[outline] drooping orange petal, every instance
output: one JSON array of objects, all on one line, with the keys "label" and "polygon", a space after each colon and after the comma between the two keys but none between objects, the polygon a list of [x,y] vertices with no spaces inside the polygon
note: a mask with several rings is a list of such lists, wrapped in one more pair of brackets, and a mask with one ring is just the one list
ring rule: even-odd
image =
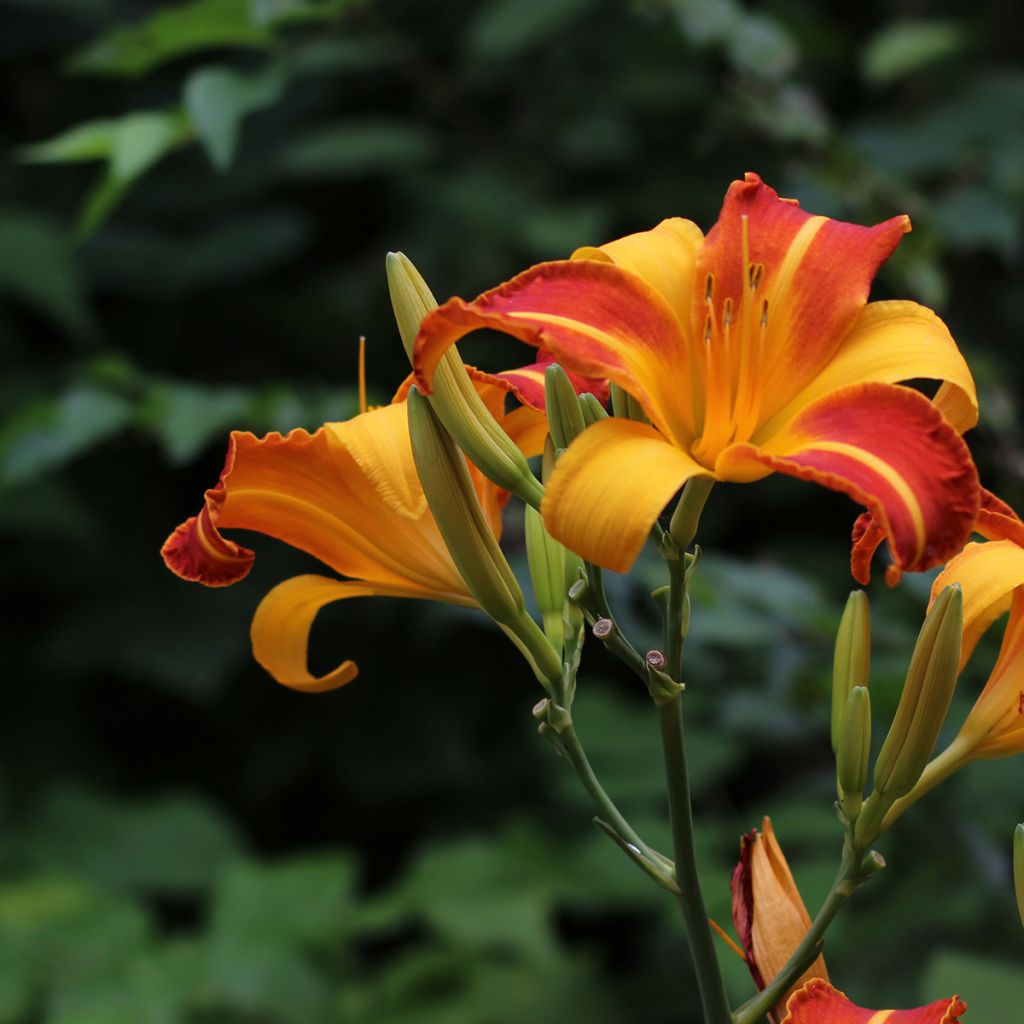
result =
[{"label": "drooping orange petal", "polygon": [[923,1007],[907,1010],[874,1010],[857,1007],[843,994],[823,980],[812,980],[790,998],[782,1024],[959,1024],[960,1015],[966,1012],[967,1006],[956,996],[938,1001]]},{"label": "drooping orange petal", "polygon": [[[943,391],[945,407],[940,409],[958,432],[962,433],[977,424],[978,406],[975,385],[967,364],[943,321],[929,309],[909,301],[872,302],[864,306],[833,357],[794,398],[760,429],[754,441],[767,439],[807,405],[834,390],[857,383],[868,382],[898,383],[918,379],[945,381]],[[959,422],[952,422],[950,416],[956,416]]]},{"label": "drooping orange petal", "polygon": [[705,469],[647,425],[614,417],[592,425],[579,436],[557,462],[546,489],[541,508],[548,532],[584,559],[621,573],[627,571],[640,551],[656,519],[676,491],[691,477],[709,475]]},{"label": "drooping orange petal", "polygon": [[572,259],[587,259],[613,263],[642,277],[662,295],[675,312],[684,332],[689,329],[692,317],[693,280],[698,252],[705,238],[699,227],[689,220],[675,217],[663,220],[652,230],[634,233],[597,247],[581,247],[572,254]]},{"label": "drooping orange petal", "polygon": [[315,617],[325,605],[342,599],[365,596],[423,597],[423,592],[416,588],[384,586],[337,580],[316,575],[302,575],[285,581],[273,588],[263,599],[257,609],[251,625],[251,640],[255,658],[277,682],[292,689],[309,693],[320,693],[340,687],[356,678],[359,670],[353,661],[347,660],[328,673],[318,677],[309,674],[307,660],[309,635]]},{"label": "drooping orange petal", "polygon": [[588,260],[541,263],[470,303],[454,297],[425,318],[413,352],[417,382],[427,394],[437,361],[450,346],[472,331],[488,328],[504,332],[536,347],[548,350],[565,369],[586,377],[614,380],[637,398],[652,421],[682,447],[688,447],[694,428],[693,408],[680,382],[690,380],[686,341],[673,310],[659,292],[641,278],[614,265]]},{"label": "drooping orange petal", "polygon": [[[207,491],[203,510],[175,531],[161,551],[168,566],[182,577],[215,586],[229,584],[244,576],[252,562],[252,554],[220,536],[220,528],[242,528],[267,534],[317,557],[340,574],[387,585],[411,586],[461,599],[467,594],[427,508],[417,519],[410,514],[417,505],[408,468],[412,464],[404,406],[376,409],[348,421],[340,431],[330,424],[311,434],[298,429],[285,436],[273,432],[260,440],[250,433],[232,432],[224,471],[217,486]],[[346,442],[358,449],[362,463],[346,448]],[[373,466],[375,455],[385,461]]]},{"label": "drooping orange petal", "polygon": [[978,474],[962,439],[927,399],[906,387],[869,382],[835,391],[802,410],[789,426],[760,448],[751,444],[732,445],[716,462],[716,476],[724,480],[747,481],[774,469],[845,493],[868,509],[888,540],[894,562],[904,571],[922,571],[946,560],[964,546],[977,516],[979,497]]},{"label": "drooping orange petal", "polygon": [[763,265],[763,292],[768,306],[763,360],[766,368],[761,405],[762,420],[768,418],[811,382],[833,356],[865,305],[873,278],[910,226],[904,215],[870,228],[815,216],[803,211],[795,201],[781,198],[754,173],[730,185],[717,223],[709,232],[698,259],[694,283],[692,332],[699,337],[703,329],[705,297],[711,277],[714,306],[721,309],[727,297],[738,310],[750,283],[744,252],[752,265]]}]

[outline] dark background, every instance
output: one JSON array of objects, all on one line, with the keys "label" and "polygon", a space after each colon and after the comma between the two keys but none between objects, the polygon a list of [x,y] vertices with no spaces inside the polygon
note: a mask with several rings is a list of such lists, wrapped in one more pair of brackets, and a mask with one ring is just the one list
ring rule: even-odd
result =
[{"label": "dark background", "polygon": [[[0,527],[4,533],[3,700],[0,716],[0,1023],[47,1024],[628,1022],[666,1024],[700,1019],[677,909],[596,832],[569,770],[535,734],[529,710],[539,693],[512,649],[477,615],[377,598],[329,609],[314,629],[313,667],[356,657],[362,676],[337,693],[309,698],[279,688],[250,660],[248,619],[270,585],[313,566],[303,555],[258,537],[254,573],[238,587],[213,592],[175,580],[156,555],[167,532],[198,508],[221,468],[227,430],[309,428],[355,412],[356,338],[367,335],[372,400],[385,402],[407,369],[388,306],[382,257],[402,248],[439,294],[471,296],[530,264],[683,214],[709,228],[729,181],[750,169],[815,211],[869,224],[906,211],[916,226],[879,277],[874,295],[912,297],[939,310],[970,360],[981,390],[982,424],[970,437],[988,486],[1020,502],[1024,74],[1017,4],[861,3],[568,0],[362,0],[198,0],[177,4],[96,0],[2,0],[0,30]],[[832,634],[849,588],[847,539],[855,507],[822,489],[775,478],[755,487],[719,487],[706,512],[687,671],[695,784],[710,912],[724,924],[738,836],[770,812],[812,911],[830,883],[841,844],[827,731]],[[880,845],[891,866],[837,923],[826,952],[835,983],[865,1006],[914,1005],[960,991],[976,1024],[1005,1024],[1024,1002],[1024,938],[1012,899],[1010,835],[1024,813],[1020,760],[973,766],[929,797]],[[604,781],[652,842],[668,847],[656,723],[645,694],[598,649],[586,652],[577,724]],[[875,727],[880,734],[895,702],[930,580],[915,577],[893,593],[873,584]],[[660,583],[656,564],[612,590],[640,645],[654,642],[648,592]],[[966,674],[949,722],[955,731],[996,649],[989,641]],[[524,350],[469,342],[464,355],[494,370],[513,364]],[[726,963],[736,1001],[752,992],[742,963]],[[521,526],[510,512],[507,548],[521,567]]]}]

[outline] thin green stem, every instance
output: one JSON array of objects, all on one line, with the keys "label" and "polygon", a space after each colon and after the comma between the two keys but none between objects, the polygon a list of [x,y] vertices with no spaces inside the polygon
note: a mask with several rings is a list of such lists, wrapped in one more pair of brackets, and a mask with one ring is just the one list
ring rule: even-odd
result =
[{"label": "thin green stem", "polygon": [[632,827],[604,789],[597,777],[582,746],[572,722],[559,728],[558,735],[566,755],[573,766],[584,787],[598,809],[602,818],[610,824],[618,834],[647,856],[652,852]]},{"label": "thin green stem", "polygon": [[[732,1018],[724,982],[702,894],[696,857],[681,694],[676,694],[673,698],[658,703],[665,763],[676,869],[675,876],[681,893],[679,898],[703,1006],[705,1024],[730,1024]],[[683,553],[677,549],[667,560],[670,573],[670,593],[665,622],[664,650],[667,673],[677,682],[681,680],[682,656],[682,618],[685,605],[686,580]]]},{"label": "thin green stem", "polygon": [[612,624],[612,630],[600,638],[605,647],[627,665],[638,677],[646,682],[647,672],[645,660],[626,637],[619,627],[611,610],[604,587],[602,569],[598,566],[588,563],[586,567],[587,573],[587,598],[584,608],[588,621],[592,626],[598,618],[608,619]]}]

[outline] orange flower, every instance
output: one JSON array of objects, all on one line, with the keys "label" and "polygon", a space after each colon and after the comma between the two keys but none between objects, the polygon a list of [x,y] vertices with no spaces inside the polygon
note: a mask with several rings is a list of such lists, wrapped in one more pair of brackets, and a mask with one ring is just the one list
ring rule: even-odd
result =
[{"label": "orange flower", "polygon": [[[749,969],[759,990],[764,989],[783,968],[810,928],[811,920],[775,835],[770,818],[764,817],[760,834],[756,829],[741,839],[741,855],[731,881],[734,925],[741,942]],[[804,982],[813,978],[829,980],[823,957],[819,956],[789,991],[794,991]]]},{"label": "orange flower", "polygon": [[782,1024],[958,1024],[960,1016],[968,1007],[956,996],[935,1002],[927,1006],[909,1010],[885,1010],[879,1011],[857,1007],[840,992],[823,980],[811,980],[789,999]]},{"label": "orange flower", "polygon": [[[367,595],[425,598],[471,607],[476,604],[455,567],[427,504],[413,461],[404,399],[408,381],[390,405],[361,413],[348,421],[323,425],[313,434],[300,430],[258,438],[249,432],[232,432],[224,469],[217,485],[206,492],[203,509],[176,529],[162,548],[164,561],[178,576],[210,586],[227,586],[247,576],[255,554],[220,534],[224,527],[259,531],[310,553],[348,580],[312,575],[295,576],[272,589],[259,605],[250,630],[255,657],[279,683],[301,691],[320,692],[341,686],[356,678],[358,667],[349,659],[324,676],[314,677],[307,669],[309,631],[319,610],[332,601]],[[526,405],[505,414],[505,399],[510,391],[528,398],[512,373],[509,379],[470,371],[485,403],[527,455],[539,454],[547,431],[543,413]],[[502,508],[507,496],[473,469],[474,484],[494,535],[500,537]]]},{"label": "orange flower", "polygon": [[413,358],[419,384],[427,390],[436,364],[449,345],[479,327],[496,329],[548,350],[569,370],[614,381],[639,401],[652,425],[614,418],[595,424],[573,443],[550,479],[542,509],[549,532],[587,559],[617,570],[628,569],[668,500],[691,477],[746,483],[778,471],[845,492],[872,512],[900,567],[918,571],[944,561],[966,541],[978,507],[978,477],[965,444],[937,406],[897,381],[926,378],[942,381],[942,405],[962,428],[978,418],[973,378],[946,327],[933,312],[911,302],[866,302],[871,280],[910,225],[905,216],[868,228],[810,215],[751,175],[730,187],[718,223],[705,238],[693,223],[677,218],[599,248],[579,250],[573,260],[540,264],[470,303],[454,298],[425,318]]}]

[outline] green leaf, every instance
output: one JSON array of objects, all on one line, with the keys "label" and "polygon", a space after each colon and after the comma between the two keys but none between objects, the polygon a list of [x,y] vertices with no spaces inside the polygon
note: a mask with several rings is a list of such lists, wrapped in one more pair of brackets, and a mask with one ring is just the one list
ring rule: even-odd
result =
[{"label": "green leaf", "polygon": [[192,2],[162,8],[134,25],[120,26],[95,41],[71,60],[70,71],[78,73],[88,73],[124,77],[137,77],[170,60],[189,54],[215,48],[238,47],[267,47],[274,39],[266,25],[257,23],[250,14],[250,0],[192,0]]},{"label": "green leaf", "polygon": [[931,19],[899,21],[884,27],[869,40],[863,55],[863,73],[866,80],[883,86],[922,69],[963,48],[965,35],[963,26],[953,21]]},{"label": "green leaf", "polygon": [[184,463],[192,459],[214,438],[223,434],[226,429],[247,421],[252,396],[240,388],[219,389],[190,384],[158,383],[148,394],[142,410],[142,420],[156,436],[172,460],[177,463]]},{"label": "green leaf", "polygon": [[199,69],[191,74],[184,87],[184,105],[192,119],[195,132],[216,169],[223,171],[230,167],[237,147],[241,123],[247,115],[272,105],[281,96],[285,81],[280,65],[272,65],[259,75],[247,76],[226,67],[216,66]]},{"label": "green leaf", "polygon": [[141,888],[162,894],[187,895],[210,885],[223,866],[239,855],[241,843],[234,829],[212,806],[195,796],[150,796],[144,801],[114,800],[81,791],[68,790],[54,794],[41,809],[30,831],[33,855],[41,867],[71,872],[113,889]]},{"label": "green leaf", "polygon": [[114,147],[114,140],[119,124],[118,119],[103,119],[81,123],[50,139],[21,147],[18,153],[22,161],[32,163],[61,163],[91,161],[108,158]]},{"label": "green leaf", "polygon": [[282,151],[281,160],[285,173],[298,178],[331,177],[345,177],[385,172],[399,174],[430,159],[434,151],[433,138],[424,130],[413,123],[382,120],[354,120],[321,127],[291,143]]},{"label": "green leaf", "polygon": [[792,71],[798,60],[798,50],[791,36],[775,19],[757,14],[746,14],[735,23],[728,37],[727,50],[731,61],[737,70],[757,78],[773,80],[780,80]]},{"label": "green leaf", "polygon": [[251,17],[257,25],[271,25],[311,23],[334,19],[366,0],[251,0]]},{"label": "green leaf", "polygon": [[919,999],[929,1002],[958,993],[969,1006],[969,1018],[982,1022],[1008,1022],[1016,1019],[1024,1002],[1024,974],[1018,964],[956,951],[938,953],[930,962],[921,984]]},{"label": "green leaf", "polygon": [[34,403],[24,408],[0,428],[0,485],[22,485],[61,466],[121,431],[132,421],[134,410],[131,403],[119,396],[89,385],[75,385],[59,398]]},{"label": "green leaf", "polygon": [[493,0],[479,7],[467,29],[465,43],[468,52],[481,63],[511,59],[534,47],[541,45],[562,33],[591,6],[593,0],[544,0],[544,2],[523,4],[520,0]]},{"label": "green leaf", "polygon": [[71,333],[82,333],[90,326],[90,317],[82,287],[72,255],[70,241],[48,218],[26,209],[0,209],[0,293],[27,303]]},{"label": "green leaf", "polygon": [[183,113],[179,111],[172,113],[149,111],[130,114],[121,119],[114,135],[110,159],[110,168],[112,176],[121,183],[128,183],[140,176],[168,152],[190,136],[191,129]]}]

